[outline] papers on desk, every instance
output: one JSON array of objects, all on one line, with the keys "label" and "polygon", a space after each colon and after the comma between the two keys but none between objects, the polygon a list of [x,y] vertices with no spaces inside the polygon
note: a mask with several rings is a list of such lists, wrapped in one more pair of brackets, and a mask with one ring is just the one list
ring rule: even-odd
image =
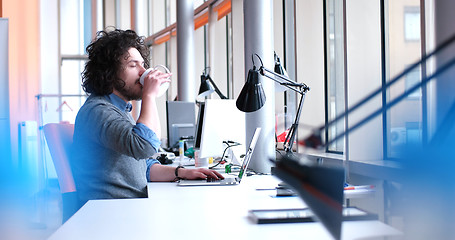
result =
[{"label": "papers on desk", "polygon": [[185,156],[184,158],[180,160],[180,158],[178,157],[173,161],[179,165],[184,166],[194,166],[195,164],[195,160],[194,158],[190,158]]},{"label": "papers on desk", "polygon": [[361,198],[372,197],[375,195],[376,191],[376,189],[374,185],[348,185],[344,187],[344,195],[345,199],[348,198]]},{"label": "papers on desk", "polygon": [[[279,223],[285,223],[308,222],[313,222],[316,220],[315,216],[312,211],[308,208],[304,208],[300,209],[281,209],[259,210],[250,210],[248,213],[248,218],[253,222],[258,224]],[[344,207],[343,210],[342,221],[349,221],[372,220],[378,220],[378,215],[360,209],[355,207]]]},{"label": "papers on desk", "polygon": [[[374,185],[346,185],[344,188],[344,198],[359,198],[372,197],[376,194],[376,189]],[[296,196],[297,194],[298,193],[294,190],[288,185],[282,182],[276,188],[276,195],[279,196]]]},{"label": "papers on desk", "polygon": [[373,185],[352,185],[346,184],[344,188],[344,190],[374,190],[375,188],[375,186]]}]

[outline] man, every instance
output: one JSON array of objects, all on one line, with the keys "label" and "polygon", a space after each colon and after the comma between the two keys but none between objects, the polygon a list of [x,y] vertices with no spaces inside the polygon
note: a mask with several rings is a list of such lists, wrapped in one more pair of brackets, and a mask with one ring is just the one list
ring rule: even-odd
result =
[{"label": "man", "polygon": [[[143,87],[139,82],[140,77],[149,66],[149,49],[144,44],[143,38],[139,37],[134,31],[115,29],[111,31],[99,31],[96,38],[87,48],[88,60],[82,75],[82,85],[89,97],[79,111],[76,118],[74,136],[74,156],[72,160],[72,165],[79,197],[83,203],[91,199],[130,198],[147,197],[147,181],[173,181],[179,178],[193,179],[216,178],[223,178],[218,172],[207,169],[190,169],[160,165],[157,160],[149,159],[160,148],[160,125],[156,103],[156,98],[161,84],[168,81],[170,75],[156,70],[150,72],[145,79]],[[132,106],[129,101],[142,99],[140,115],[135,122],[130,113]]]}]

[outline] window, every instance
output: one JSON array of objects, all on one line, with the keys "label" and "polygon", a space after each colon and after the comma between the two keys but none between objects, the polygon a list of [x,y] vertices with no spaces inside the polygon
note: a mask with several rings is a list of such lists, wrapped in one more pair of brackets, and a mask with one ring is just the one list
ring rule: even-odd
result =
[{"label": "window", "polygon": [[[405,89],[406,91],[413,87],[420,82],[421,78],[421,72],[420,67],[416,67],[418,68],[415,68],[405,75]],[[420,89],[415,91],[408,96],[408,99],[413,99],[418,100],[421,98],[422,94]]]},{"label": "window", "polygon": [[[326,93],[325,99],[326,105],[326,124],[330,124],[326,133],[327,142],[330,142],[344,132],[348,132],[347,137],[339,139],[327,147],[326,152],[343,153],[345,159],[360,160],[382,158],[381,145],[382,140],[381,117],[377,116],[359,127],[356,126],[381,106],[381,95],[379,94],[364,103],[364,99],[378,89],[381,85],[381,49],[380,0],[356,0],[346,1],[326,0],[326,32],[325,36],[326,46],[326,81],[325,85]],[[346,111],[355,106],[360,106],[343,118],[337,117],[343,115]]]},{"label": "window", "polygon": [[[421,58],[422,48],[420,38],[420,0],[412,0],[408,1],[388,1],[386,16],[388,24],[386,27],[388,36],[387,41],[386,53],[387,63],[386,68],[388,80],[395,77]],[[387,139],[385,158],[391,159],[399,157],[399,150],[406,144],[416,144],[421,143],[423,131],[423,113],[422,90],[419,89],[387,111],[387,129],[386,133]],[[410,88],[421,81],[422,65],[413,69],[389,88],[387,92],[387,103],[398,97]]]},{"label": "window", "polygon": [[[83,70],[86,59],[85,52],[85,48],[90,42],[92,38],[91,30],[92,22],[91,16],[92,6],[90,1],[60,1],[60,16],[61,20],[60,31],[60,50],[61,54],[60,87],[58,94],[61,101],[59,109],[61,113],[61,121],[65,121],[74,122],[78,110],[86,100],[85,94],[81,87],[81,74]],[[77,26],[72,28],[66,26]]]},{"label": "window", "polygon": [[59,46],[60,50],[59,59],[59,63],[60,71],[56,70],[55,78],[50,78],[42,79],[42,93],[39,98],[40,110],[40,120],[43,125],[50,122],[58,122],[65,121],[74,123],[77,112],[81,105],[85,102],[86,96],[81,87],[81,73],[83,70],[86,59],[84,54],[86,45],[91,41],[91,29],[86,26],[91,26],[91,6],[90,1],[60,1],[60,9],[56,10],[60,12]]},{"label": "window", "polygon": [[[344,31],[343,24],[344,20],[343,11],[343,1],[329,0],[325,9],[327,25],[326,34],[327,37],[326,42],[327,53],[326,78],[327,91],[326,104],[326,116],[327,122],[331,122],[345,111],[345,85],[345,62]],[[329,141],[344,132],[345,128],[343,119],[340,120],[331,125],[326,133],[326,137]],[[327,151],[330,152],[342,153],[344,150],[344,142],[342,138],[327,146]]]},{"label": "window", "polygon": [[[325,96],[324,85],[325,71],[324,64],[325,60],[324,51],[324,26],[323,22],[324,16],[324,6],[323,1],[295,1],[295,69],[296,81],[306,83],[310,88],[306,95],[301,114],[299,127],[298,138],[302,139],[312,134],[312,130],[317,127],[324,126],[325,117]],[[299,148],[298,151],[306,151],[303,148]]]},{"label": "window", "polygon": [[[421,58],[421,53],[426,51],[421,40],[421,20],[420,5],[422,1],[416,0],[404,1],[355,0],[345,1],[345,7],[342,1],[326,0],[326,29],[325,39],[326,45],[326,84],[326,122],[330,123],[337,116],[343,113],[345,109],[350,109],[403,71]],[[418,89],[384,113],[379,114],[361,127],[353,131],[349,131],[349,137],[335,142],[325,150],[331,152],[348,154],[347,159],[392,159],[398,157],[398,151],[405,144],[421,144],[425,139],[426,124],[423,116],[426,109],[424,100],[426,95],[425,89]],[[421,77],[426,71],[426,64],[413,69],[384,92],[376,95],[356,110],[351,112],[348,117],[330,125],[326,134],[328,141],[343,132],[346,128],[350,129],[360,121],[396,98],[421,81]],[[349,143],[349,149],[345,149],[344,143]]]},{"label": "window", "polygon": [[[420,9],[418,6],[414,6],[410,7],[405,5],[404,10],[404,37],[406,41],[419,41],[420,39]],[[414,4],[419,4],[419,1],[415,1]]]}]

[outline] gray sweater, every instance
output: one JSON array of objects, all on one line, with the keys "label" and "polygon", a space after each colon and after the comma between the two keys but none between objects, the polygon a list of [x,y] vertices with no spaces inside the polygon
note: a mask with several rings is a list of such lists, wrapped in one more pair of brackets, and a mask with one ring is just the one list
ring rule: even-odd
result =
[{"label": "gray sweater", "polygon": [[95,96],[91,95],[86,101],[77,114],[75,125],[73,149],[71,164],[76,183],[77,192],[82,203],[92,199],[131,198],[147,197],[147,180],[146,176],[147,166],[145,160],[152,156],[156,151],[152,144],[134,131],[136,123],[128,112],[111,103],[108,96]]}]

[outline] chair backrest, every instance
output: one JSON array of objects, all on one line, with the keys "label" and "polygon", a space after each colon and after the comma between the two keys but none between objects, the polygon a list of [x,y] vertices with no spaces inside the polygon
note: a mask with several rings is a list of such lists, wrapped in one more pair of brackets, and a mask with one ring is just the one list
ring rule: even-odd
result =
[{"label": "chair backrest", "polygon": [[71,146],[73,142],[74,124],[64,123],[47,123],[43,128],[44,133],[47,141],[48,146],[56,171],[60,187],[61,193],[74,192],[76,191],[75,181],[74,180],[69,160],[70,154],[69,156]]}]

